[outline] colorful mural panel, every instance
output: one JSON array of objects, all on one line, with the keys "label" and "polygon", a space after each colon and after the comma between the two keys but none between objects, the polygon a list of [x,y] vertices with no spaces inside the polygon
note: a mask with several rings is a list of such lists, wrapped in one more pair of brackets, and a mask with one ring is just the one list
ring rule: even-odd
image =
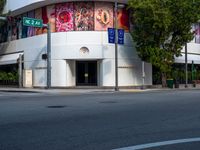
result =
[{"label": "colorful mural panel", "polygon": [[[40,8],[38,9],[36,9],[35,12],[35,18],[38,19],[42,19],[42,9]],[[42,34],[42,28],[35,28],[35,34],[38,35]]]},{"label": "colorful mural panel", "polygon": [[194,36],[195,42],[196,43],[200,43],[200,24],[198,23],[193,25],[193,30],[195,34]]},{"label": "colorful mural panel", "polygon": [[6,23],[2,24],[2,27],[0,29],[0,42],[6,42],[8,39],[8,26],[7,28],[8,24]]},{"label": "colorful mural panel", "polygon": [[75,2],[74,5],[74,11],[75,27],[75,31],[90,31],[94,30],[94,3],[92,2]]},{"label": "colorful mural panel", "polygon": [[56,7],[56,30],[57,32],[61,32],[72,31],[74,29],[73,20],[73,3],[60,3],[62,4],[57,4]]},{"label": "colorful mural panel", "polygon": [[12,33],[11,40],[16,40],[17,38],[17,20],[18,19],[14,18],[11,23],[12,25],[11,24],[12,28],[11,26]]},{"label": "colorful mural panel", "polygon": [[22,37],[22,16],[20,15],[18,16],[17,17],[17,39],[21,39]]},{"label": "colorful mural panel", "polygon": [[121,9],[118,9],[118,14],[117,19],[118,17],[118,28],[123,29],[126,31],[129,31],[129,14],[127,9],[125,8]]},{"label": "colorful mural panel", "polygon": [[55,5],[49,5],[51,6],[47,6],[47,13],[48,21],[51,25],[51,32],[55,32],[56,30],[56,18],[55,9]]},{"label": "colorful mural panel", "polygon": [[[28,27],[28,31],[27,36],[30,37],[35,35],[35,28],[33,27]],[[31,18],[35,18],[35,12],[34,11],[30,11],[29,13],[28,11],[28,17]]]},{"label": "colorful mural panel", "polygon": [[[27,37],[28,27],[26,26],[22,26],[22,38],[26,38]],[[25,17],[27,17],[27,13],[24,13],[22,16],[22,18]]]},{"label": "colorful mural panel", "polygon": [[105,2],[96,2],[95,5],[95,30],[106,31],[108,27],[109,28],[112,28],[113,26],[113,9],[114,5],[111,3],[109,3],[105,5]]}]

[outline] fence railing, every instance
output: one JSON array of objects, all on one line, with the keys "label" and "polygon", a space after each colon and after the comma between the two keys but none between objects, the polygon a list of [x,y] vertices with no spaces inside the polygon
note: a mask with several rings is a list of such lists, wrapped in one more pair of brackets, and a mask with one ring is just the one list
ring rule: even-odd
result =
[{"label": "fence railing", "polygon": [[18,86],[19,84],[20,83],[16,80],[0,80],[0,86]]}]

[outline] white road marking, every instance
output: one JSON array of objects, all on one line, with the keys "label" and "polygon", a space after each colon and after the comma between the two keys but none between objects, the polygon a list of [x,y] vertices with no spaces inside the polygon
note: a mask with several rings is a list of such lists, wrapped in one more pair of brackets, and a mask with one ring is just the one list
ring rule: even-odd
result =
[{"label": "white road marking", "polygon": [[186,139],[182,139],[167,141],[159,142],[144,144],[132,146],[122,148],[114,149],[112,150],[139,150],[147,148],[157,147],[169,145],[184,143],[196,142],[200,142],[200,137],[198,138],[192,138]]}]

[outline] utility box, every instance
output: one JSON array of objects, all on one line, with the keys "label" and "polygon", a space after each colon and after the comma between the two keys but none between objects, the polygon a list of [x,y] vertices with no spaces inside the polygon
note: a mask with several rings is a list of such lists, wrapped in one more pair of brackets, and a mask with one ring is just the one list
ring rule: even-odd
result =
[{"label": "utility box", "polygon": [[173,88],[174,81],[172,80],[174,79],[167,79],[167,87],[169,88]]},{"label": "utility box", "polygon": [[33,87],[33,81],[32,70],[24,70],[23,73],[23,78],[24,76],[23,82],[23,86],[29,88]]}]

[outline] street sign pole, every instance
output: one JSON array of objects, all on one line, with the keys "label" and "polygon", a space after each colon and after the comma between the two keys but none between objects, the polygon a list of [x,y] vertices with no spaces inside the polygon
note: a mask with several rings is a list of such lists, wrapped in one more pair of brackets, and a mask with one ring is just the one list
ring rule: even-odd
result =
[{"label": "street sign pole", "polygon": [[47,27],[47,89],[51,88],[51,24],[49,23],[47,24],[43,24],[43,27]]},{"label": "street sign pole", "polygon": [[47,31],[48,29],[47,36],[47,88],[50,88],[51,86],[51,25],[49,22],[47,25]]},{"label": "street sign pole", "polygon": [[43,20],[39,19],[24,17],[23,20],[23,25],[26,26],[38,27],[39,28],[47,27],[47,88],[48,90],[51,86],[51,27],[50,23],[46,24],[43,24]]}]

